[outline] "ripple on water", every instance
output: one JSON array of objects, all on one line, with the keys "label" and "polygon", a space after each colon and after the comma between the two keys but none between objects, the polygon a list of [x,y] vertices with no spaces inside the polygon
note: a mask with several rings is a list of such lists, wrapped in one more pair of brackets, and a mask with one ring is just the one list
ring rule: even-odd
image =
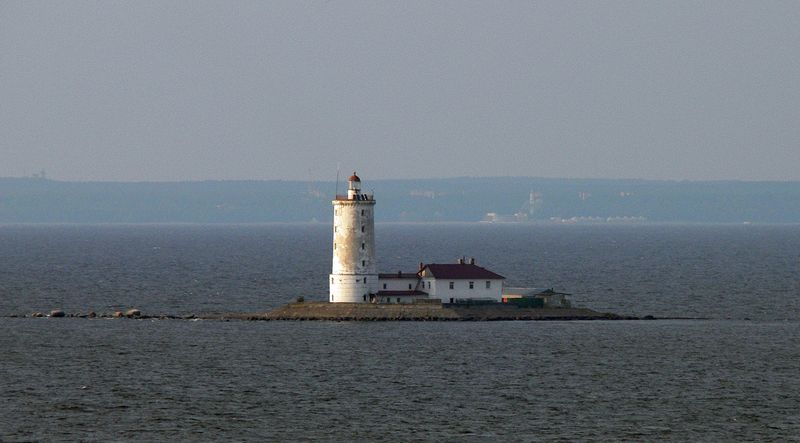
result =
[{"label": "ripple on water", "polygon": [[[797,227],[612,227],[496,227],[387,225],[378,239],[384,269],[405,269],[423,257],[442,262],[479,250],[478,260],[503,273],[513,285],[551,286],[573,292],[575,301],[593,308],[640,315],[704,316],[730,320],[632,322],[326,323],[144,321],[0,318],[1,392],[0,440],[476,440],[788,440],[800,434],[797,406],[800,341]],[[0,227],[0,270],[0,315],[63,308],[68,312],[105,311],[135,306],[146,313],[252,311],[277,306],[298,295],[324,294],[329,263],[328,226],[102,227],[22,227]]]}]

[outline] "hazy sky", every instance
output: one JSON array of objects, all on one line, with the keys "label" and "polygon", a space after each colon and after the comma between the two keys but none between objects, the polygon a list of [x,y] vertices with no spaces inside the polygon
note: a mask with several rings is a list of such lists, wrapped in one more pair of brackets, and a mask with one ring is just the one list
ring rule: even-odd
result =
[{"label": "hazy sky", "polygon": [[0,176],[26,176],[45,168],[49,178],[71,180],[334,179],[338,163],[345,174],[356,168],[365,179],[504,175],[603,178],[800,180],[800,2],[796,1],[461,1],[219,1],[25,1],[0,1]]}]

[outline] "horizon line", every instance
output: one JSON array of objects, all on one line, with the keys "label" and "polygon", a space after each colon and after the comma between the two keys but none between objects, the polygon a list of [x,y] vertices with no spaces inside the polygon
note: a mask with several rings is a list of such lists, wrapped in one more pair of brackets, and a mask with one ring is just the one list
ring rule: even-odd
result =
[{"label": "horizon line", "polygon": [[[529,176],[513,175],[473,176],[463,175],[461,176],[439,177],[391,178],[368,178],[368,181],[375,182],[397,181],[406,182],[422,180],[427,181],[470,180],[505,179],[552,180],[583,181],[626,181],[649,182],[688,183],[799,183],[800,179],[791,180],[747,179],[676,179],[620,177],[616,178],[600,177],[581,177]],[[171,184],[221,182],[274,182],[297,183],[336,183],[335,179],[326,180],[320,179],[304,179],[257,178],[215,179],[155,180],[133,180],[83,179],[62,179],[37,176],[0,176],[0,180],[22,180],[63,183],[87,184],[91,183],[146,184]]]}]

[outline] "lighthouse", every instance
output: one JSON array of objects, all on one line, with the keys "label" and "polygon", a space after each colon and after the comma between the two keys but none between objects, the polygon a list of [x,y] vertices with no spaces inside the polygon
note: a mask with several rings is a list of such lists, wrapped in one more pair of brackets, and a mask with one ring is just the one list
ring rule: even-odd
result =
[{"label": "lighthouse", "polygon": [[362,193],[360,179],[355,172],[348,179],[347,195],[337,195],[332,202],[334,210],[333,233],[333,254],[330,281],[329,301],[333,303],[365,303],[370,301],[370,296],[376,293],[378,285],[378,274],[376,270],[374,239],[374,209],[375,201],[372,194]]}]

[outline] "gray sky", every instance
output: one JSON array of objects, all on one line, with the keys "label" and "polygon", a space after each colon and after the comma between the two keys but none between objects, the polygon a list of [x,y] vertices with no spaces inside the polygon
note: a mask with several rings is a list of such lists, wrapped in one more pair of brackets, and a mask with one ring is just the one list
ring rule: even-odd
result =
[{"label": "gray sky", "polygon": [[0,1],[0,176],[25,176],[44,168],[50,178],[70,180],[335,179],[337,162],[345,174],[356,168],[365,179],[513,175],[518,176],[691,179],[800,180],[800,1],[583,1],[425,2],[329,1],[198,2],[124,1]]}]

